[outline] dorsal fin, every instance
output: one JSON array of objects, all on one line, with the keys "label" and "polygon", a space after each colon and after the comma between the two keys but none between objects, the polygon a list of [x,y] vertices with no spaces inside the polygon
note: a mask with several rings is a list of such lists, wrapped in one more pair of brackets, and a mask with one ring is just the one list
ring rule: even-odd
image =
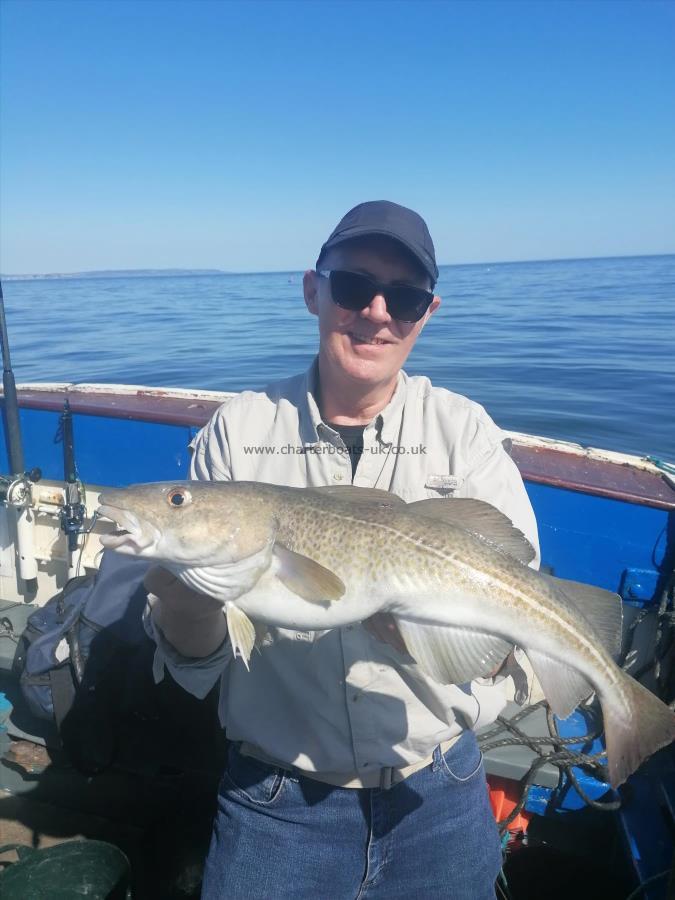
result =
[{"label": "dorsal fin", "polygon": [[405,501],[398,496],[388,491],[375,488],[369,488],[352,485],[330,485],[310,488],[312,490],[327,496],[354,502],[393,506],[406,506]]},{"label": "dorsal fin", "polygon": [[525,564],[529,563],[535,556],[535,550],[525,536],[514,526],[509,518],[487,502],[468,498],[428,499],[414,502],[407,505],[409,510],[420,515],[456,526],[481,536],[498,546],[502,550]]},{"label": "dorsal fin", "polygon": [[543,577],[555,588],[559,600],[580,613],[589,623],[603,645],[616,660],[621,650],[623,610],[621,598],[618,594],[596,586],[563,579],[541,573]]}]

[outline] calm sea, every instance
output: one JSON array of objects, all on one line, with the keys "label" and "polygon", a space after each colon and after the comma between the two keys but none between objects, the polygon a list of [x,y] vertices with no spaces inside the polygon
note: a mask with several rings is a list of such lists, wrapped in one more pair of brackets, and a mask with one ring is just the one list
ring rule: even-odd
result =
[{"label": "calm sea", "polygon": [[[405,368],[410,373],[426,373],[434,382],[481,402],[502,427],[623,451],[675,459],[675,256],[443,266],[438,288],[444,304],[425,330]],[[9,281],[4,286],[12,358],[17,381],[119,382],[228,390],[254,388],[307,367],[316,349],[316,320],[304,311],[300,273]]]}]

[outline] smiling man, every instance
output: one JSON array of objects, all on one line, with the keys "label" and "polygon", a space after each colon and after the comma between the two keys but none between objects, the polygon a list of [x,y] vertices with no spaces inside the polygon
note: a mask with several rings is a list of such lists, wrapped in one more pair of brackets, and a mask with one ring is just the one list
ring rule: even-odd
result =
[{"label": "smiling man", "polygon": [[[162,569],[153,569],[145,580],[151,593],[146,628],[157,643],[156,672],[166,667],[188,691],[202,697],[221,678],[221,719],[231,743],[204,879],[203,898],[347,898],[488,900],[502,859],[474,729],[495,719],[505,703],[504,679],[482,679],[463,686],[442,686],[424,675],[410,660],[392,623],[383,618],[359,626],[322,632],[295,632],[274,627],[259,636],[262,651],[252,658],[250,671],[232,657],[220,603],[188,590]],[[433,244],[424,220],[412,210],[384,201],[364,203],[346,214],[321,249],[315,268],[304,274],[304,297],[308,310],[319,319],[319,352],[309,371],[256,392],[243,392],[225,403],[193,442],[192,478],[252,480],[302,487],[350,485],[390,490],[408,502],[428,498],[474,497],[498,506],[537,547],[536,523],[519,474],[504,448],[501,432],[479,405],[401,370],[406,358],[441,301],[433,292],[438,275]]]}]

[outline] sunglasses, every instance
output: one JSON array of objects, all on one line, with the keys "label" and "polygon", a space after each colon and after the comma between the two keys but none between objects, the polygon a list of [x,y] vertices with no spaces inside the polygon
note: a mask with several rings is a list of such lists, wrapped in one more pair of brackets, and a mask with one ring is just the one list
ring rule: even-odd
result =
[{"label": "sunglasses", "polygon": [[359,311],[368,307],[376,295],[381,295],[385,298],[388,312],[392,318],[402,322],[413,323],[423,318],[434,297],[433,292],[407,284],[394,284],[380,283],[367,275],[343,270],[323,270],[318,272],[320,276],[329,279],[332,301],[340,307],[348,310]]}]

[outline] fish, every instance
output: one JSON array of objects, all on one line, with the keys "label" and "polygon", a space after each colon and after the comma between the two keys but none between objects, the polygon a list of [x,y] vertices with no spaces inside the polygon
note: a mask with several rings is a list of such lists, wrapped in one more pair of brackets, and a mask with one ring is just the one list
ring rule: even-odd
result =
[{"label": "fish", "polygon": [[616,664],[621,642],[622,606],[619,595],[595,586],[560,579],[529,567],[535,550],[505,515],[484,501],[458,498],[424,500],[408,504],[390,492],[347,486],[296,488],[253,482],[180,481],[150,483],[103,491],[99,514],[117,523],[118,531],[101,537],[103,546],[116,552],[150,559],[170,570],[190,588],[222,601],[233,651],[246,665],[265,625],[315,632],[364,622],[383,613],[391,617],[410,656],[427,676],[442,684],[463,684],[495,672],[516,645],[525,653],[553,712],[563,719],[594,693],[603,713],[609,782],[616,789],[653,753],[675,740],[675,712]]}]

